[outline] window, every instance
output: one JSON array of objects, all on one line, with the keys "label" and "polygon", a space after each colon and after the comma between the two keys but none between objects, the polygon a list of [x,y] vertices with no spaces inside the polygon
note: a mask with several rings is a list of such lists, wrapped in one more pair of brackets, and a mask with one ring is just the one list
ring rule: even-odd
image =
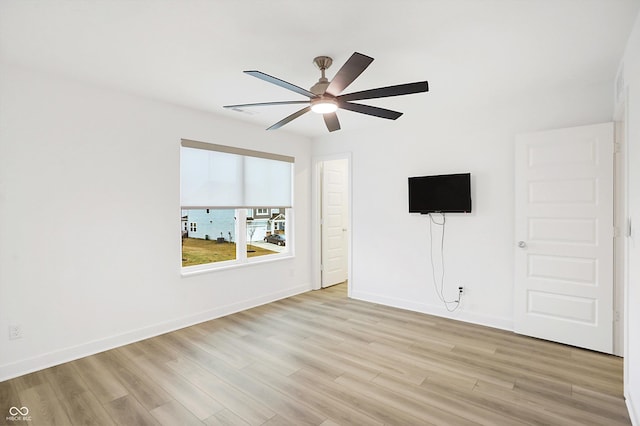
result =
[{"label": "window", "polygon": [[188,220],[192,221],[190,231],[182,243],[182,267],[228,261],[232,261],[237,259],[235,240],[236,226],[236,217],[234,209],[190,209],[181,211],[183,216],[187,216]]},{"label": "window", "polygon": [[[286,223],[285,212],[277,218],[271,218],[267,216],[261,218],[257,216],[253,218],[249,216],[251,211],[247,210],[247,249],[250,257],[254,257],[287,252],[286,237]],[[261,210],[265,211],[270,209],[256,209],[256,211]],[[289,209],[283,209],[284,212]]]},{"label": "window", "polygon": [[250,263],[256,258],[289,256],[292,250],[286,239],[290,232],[286,218],[292,214],[292,191],[293,157],[248,150],[187,140],[182,140],[181,155],[181,220],[190,224],[188,235],[182,235],[182,266],[188,270],[211,269],[226,265]]}]

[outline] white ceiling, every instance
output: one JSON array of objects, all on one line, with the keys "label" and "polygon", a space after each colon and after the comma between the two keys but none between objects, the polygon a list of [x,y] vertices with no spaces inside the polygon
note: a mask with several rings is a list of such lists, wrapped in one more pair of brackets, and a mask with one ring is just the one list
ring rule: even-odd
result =
[{"label": "white ceiling", "polygon": [[[640,0],[320,0],[72,0],[0,0],[0,56],[3,61],[39,68],[97,84],[259,124],[265,128],[300,108],[300,105],[252,108],[252,115],[223,109],[224,104],[305,99],[301,96],[242,73],[253,68],[308,89],[320,76],[311,59],[319,55],[332,56],[335,64],[326,74],[330,78],[355,50],[376,59],[373,63],[345,92],[423,80],[430,82],[430,93],[365,102],[415,115],[422,105],[449,107],[555,90],[572,84],[582,87],[613,80],[627,38],[640,6]],[[309,113],[282,128],[312,137],[328,133],[320,117]],[[346,111],[338,111],[343,130],[391,122]]]}]

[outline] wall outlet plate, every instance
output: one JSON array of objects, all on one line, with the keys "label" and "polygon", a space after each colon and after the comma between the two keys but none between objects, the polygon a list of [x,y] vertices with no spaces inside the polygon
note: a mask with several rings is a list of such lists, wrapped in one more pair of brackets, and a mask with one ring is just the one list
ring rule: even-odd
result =
[{"label": "wall outlet plate", "polygon": [[19,339],[23,337],[23,330],[21,325],[19,324],[13,324],[9,325],[9,338],[10,340],[14,340]]}]

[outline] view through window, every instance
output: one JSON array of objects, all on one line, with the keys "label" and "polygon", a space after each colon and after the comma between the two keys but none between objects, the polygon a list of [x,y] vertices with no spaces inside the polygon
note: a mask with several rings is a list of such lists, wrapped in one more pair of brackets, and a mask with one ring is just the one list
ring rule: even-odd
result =
[{"label": "view through window", "polygon": [[[257,209],[192,209],[182,210],[182,267],[234,260],[238,259],[238,241],[241,246],[240,250],[244,249],[248,258],[282,253],[287,251],[286,236],[286,208],[261,208]],[[237,222],[239,216],[244,216],[244,226]],[[246,237],[239,240],[238,235],[244,232]]]}]

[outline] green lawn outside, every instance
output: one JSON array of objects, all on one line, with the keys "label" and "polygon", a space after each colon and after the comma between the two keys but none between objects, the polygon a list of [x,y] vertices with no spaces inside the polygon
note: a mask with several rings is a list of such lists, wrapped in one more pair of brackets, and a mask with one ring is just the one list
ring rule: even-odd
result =
[{"label": "green lawn outside", "polygon": [[[190,238],[184,238],[182,248],[182,266],[189,266],[217,262],[236,259],[236,244],[227,242],[223,243],[217,243],[216,241]],[[247,257],[255,257],[264,255],[277,253],[278,252],[251,245],[248,245]]]}]

